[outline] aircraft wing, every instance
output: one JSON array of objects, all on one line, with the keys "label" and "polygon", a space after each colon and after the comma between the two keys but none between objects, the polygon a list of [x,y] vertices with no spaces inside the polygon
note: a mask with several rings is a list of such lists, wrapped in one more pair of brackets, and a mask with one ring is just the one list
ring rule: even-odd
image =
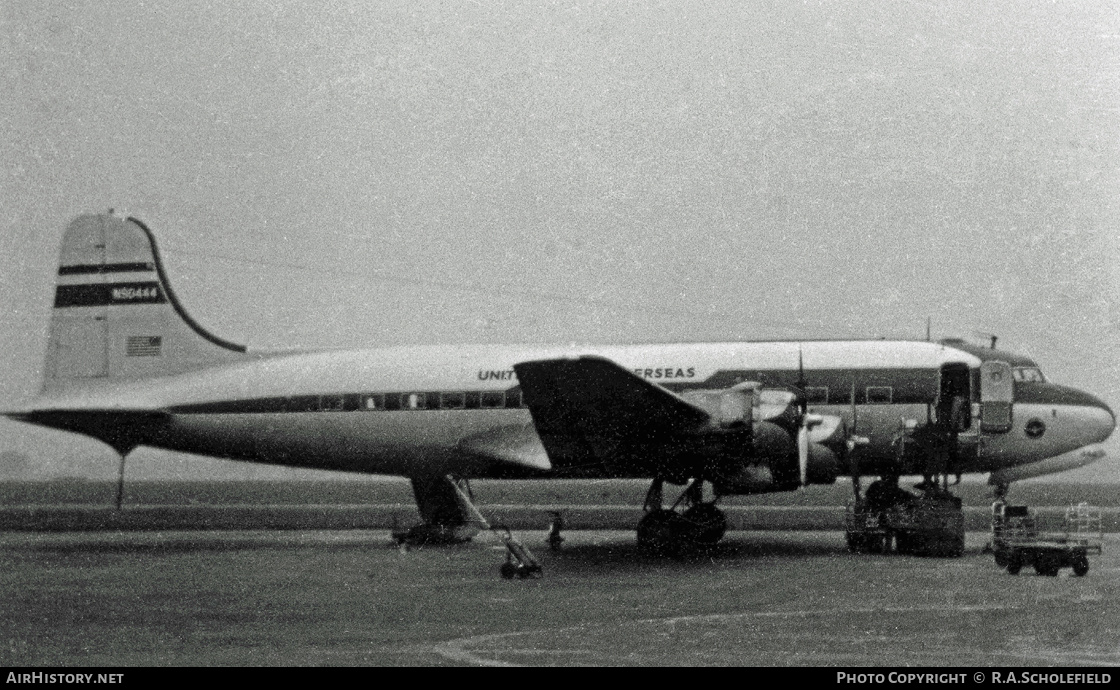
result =
[{"label": "aircraft wing", "polygon": [[593,356],[585,356],[577,359],[563,359],[532,361],[514,365],[526,405],[530,408],[538,433],[589,436],[612,439],[657,437],[693,430],[708,423],[710,416],[707,412],[607,359]]},{"label": "aircraft wing", "polygon": [[462,439],[459,444],[459,450],[470,455],[499,463],[506,466],[512,474],[519,470],[529,473],[538,472],[545,472],[552,469],[547,453],[532,425],[526,424],[499,427]]},{"label": "aircraft wing", "polygon": [[585,356],[580,358],[531,361],[514,365],[525,403],[529,409],[537,432],[554,469],[575,476],[596,466],[641,466],[647,463],[642,448],[706,426],[711,418],[707,412],[661,387],[649,382],[609,360],[599,357]]}]

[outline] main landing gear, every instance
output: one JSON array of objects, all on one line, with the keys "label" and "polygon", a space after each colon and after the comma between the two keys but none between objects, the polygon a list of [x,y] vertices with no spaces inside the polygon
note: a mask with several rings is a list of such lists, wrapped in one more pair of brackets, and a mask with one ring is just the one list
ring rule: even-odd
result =
[{"label": "main landing gear", "polygon": [[[407,529],[394,528],[391,533],[402,549],[406,544],[461,543],[468,540],[481,531],[491,531],[506,547],[506,559],[498,570],[503,579],[542,577],[542,565],[528,549],[504,526],[492,526],[473,504],[467,480],[457,481],[448,475],[414,477],[411,479],[419,511],[426,522]],[[561,525],[556,524],[556,538],[560,539],[558,530]]]},{"label": "main landing gear", "polygon": [[[647,495],[644,506],[646,513],[637,526],[637,542],[640,549],[649,553],[674,557],[686,557],[712,547],[721,540],[727,529],[726,515],[711,502],[703,502],[703,480],[697,478],[689,485],[670,509],[662,508],[662,479],[658,478],[653,481]],[[682,513],[676,510],[679,506],[686,506]]]}]

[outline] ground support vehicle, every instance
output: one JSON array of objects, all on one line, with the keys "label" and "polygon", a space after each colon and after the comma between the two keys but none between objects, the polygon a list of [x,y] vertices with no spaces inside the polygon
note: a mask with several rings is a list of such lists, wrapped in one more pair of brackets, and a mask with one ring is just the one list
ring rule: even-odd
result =
[{"label": "ground support vehicle", "polygon": [[1063,519],[1048,519],[1044,516],[1031,515],[1027,506],[1008,506],[998,502],[993,507],[992,534],[992,549],[996,564],[1016,576],[1024,566],[1031,565],[1039,575],[1056,576],[1063,567],[1071,567],[1076,576],[1083,576],[1089,571],[1089,553],[1101,554],[1102,536],[1100,509],[1083,503],[1066,509]]},{"label": "ground support vehicle", "polygon": [[959,499],[947,493],[931,492],[878,512],[869,509],[865,501],[858,501],[848,506],[846,517],[846,538],[850,551],[861,553],[883,553],[893,551],[905,555],[944,557],[960,557],[964,551],[964,519]]}]

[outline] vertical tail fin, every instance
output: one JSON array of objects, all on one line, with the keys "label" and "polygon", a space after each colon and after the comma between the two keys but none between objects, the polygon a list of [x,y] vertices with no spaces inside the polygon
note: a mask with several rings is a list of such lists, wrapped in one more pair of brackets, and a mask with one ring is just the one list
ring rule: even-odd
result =
[{"label": "vertical tail fin", "polygon": [[184,310],[170,288],[152,233],[141,221],[106,215],[81,215],[68,226],[62,242],[55,298],[50,323],[43,392],[60,390],[78,383],[109,379],[135,379],[173,374],[246,358],[246,348],[215,336],[198,325]]}]

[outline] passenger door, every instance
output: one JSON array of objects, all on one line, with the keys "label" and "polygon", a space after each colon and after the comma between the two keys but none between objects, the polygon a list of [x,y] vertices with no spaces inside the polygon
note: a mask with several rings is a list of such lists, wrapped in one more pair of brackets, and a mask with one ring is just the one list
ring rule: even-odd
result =
[{"label": "passenger door", "polygon": [[986,433],[1006,433],[1012,429],[1013,399],[1013,379],[1010,364],[998,361],[986,361],[981,364],[980,371],[981,430]]}]

